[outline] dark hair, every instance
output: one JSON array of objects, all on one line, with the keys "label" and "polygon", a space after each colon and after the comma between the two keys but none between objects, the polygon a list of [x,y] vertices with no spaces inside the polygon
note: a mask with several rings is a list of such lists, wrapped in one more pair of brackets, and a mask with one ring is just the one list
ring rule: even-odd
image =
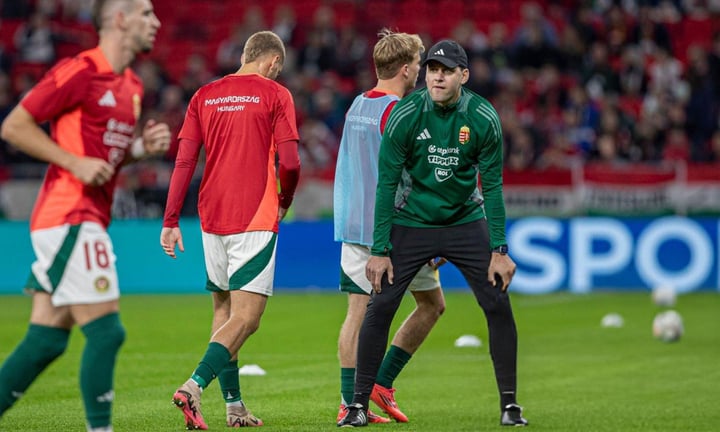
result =
[{"label": "dark hair", "polygon": [[103,22],[107,17],[106,15],[111,8],[109,7],[116,4],[121,4],[128,9],[133,4],[135,0],[94,0],[92,11],[92,22],[97,32],[103,27]]}]

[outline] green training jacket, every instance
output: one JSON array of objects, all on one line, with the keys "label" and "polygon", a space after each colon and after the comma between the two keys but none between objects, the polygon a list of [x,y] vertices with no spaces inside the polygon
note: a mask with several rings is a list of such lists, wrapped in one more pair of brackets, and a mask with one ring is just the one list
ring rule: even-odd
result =
[{"label": "green training jacket", "polygon": [[[390,114],[382,140],[379,155],[379,173],[377,189],[372,255],[387,256],[391,248],[390,233],[392,224],[424,228],[450,226],[468,223],[487,217],[492,248],[505,244],[505,209],[502,191],[503,144],[502,131],[498,114],[486,99],[463,87],[460,99],[452,106],[442,107],[435,105],[426,89],[418,90],[399,101]],[[482,180],[482,194],[478,188],[478,173]]]}]

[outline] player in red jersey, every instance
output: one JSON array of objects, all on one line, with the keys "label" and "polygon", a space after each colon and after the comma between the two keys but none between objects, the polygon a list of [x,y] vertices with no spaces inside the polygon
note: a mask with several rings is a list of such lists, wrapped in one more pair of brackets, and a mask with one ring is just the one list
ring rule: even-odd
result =
[{"label": "player in red jersey", "polygon": [[[176,245],[184,252],[179,222],[179,214],[202,146],[206,153],[206,162],[200,188],[198,206],[208,281],[206,288],[212,292],[214,308],[211,339],[205,355],[191,376],[174,394],[173,401],[184,413],[187,429],[208,429],[200,411],[200,394],[217,376],[226,404],[227,426],[262,426],[262,421],[248,412],[242,400],[238,377],[237,354],[246,339],[257,330],[268,299],[272,294],[278,225],[292,202],[299,175],[298,135],[292,98],[288,90],[274,81],[281,70],[285,59],[285,48],[280,38],[272,32],[262,31],[252,35],[246,42],[239,71],[199,88],[191,100],[179,135],[180,145],[169,189],[160,243],[166,254],[174,258]],[[281,193],[277,188],[278,173]]]},{"label": "player in red jersey", "polygon": [[[34,294],[29,328],[24,339],[0,368],[0,416],[18,399],[45,368],[65,351],[72,326],[79,326],[86,338],[80,370],[80,387],[85,408],[88,431],[112,431],[111,408],[114,395],[113,379],[117,353],[126,335],[119,318],[119,288],[112,242],[107,232],[117,174],[121,166],[145,154],[165,153],[171,140],[168,125],[149,120],[136,138],[136,124],[139,119],[143,86],[138,76],[128,67],[138,53],[150,51],[160,24],[150,0],[96,0],[93,13],[100,40],[97,47],[61,61],[48,72],[2,123],[1,137],[28,154],[50,164],[33,211],[30,224],[31,238],[36,257],[26,289]],[[51,133],[47,135],[38,125],[50,121]]]}]

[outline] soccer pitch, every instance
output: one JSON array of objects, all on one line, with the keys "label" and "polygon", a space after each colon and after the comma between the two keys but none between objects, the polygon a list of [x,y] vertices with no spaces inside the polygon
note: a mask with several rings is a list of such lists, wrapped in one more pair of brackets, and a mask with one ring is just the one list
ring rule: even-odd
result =
[{"label": "soccer pitch", "polygon": [[[539,296],[512,296],[519,334],[519,400],[534,431],[717,431],[720,420],[720,296],[716,293],[698,293],[679,296],[676,308],[685,320],[685,335],[678,343],[661,343],[651,336],[652,319],[661,309],[652,304],[649,293],[595,293],[581,296],[564,293]],[[336,355],[337,334],[345,313],[346,297],[338,293],[300,293],[278,290],[269,303],[260,328],[241,351],[239,364],[257,364],[267,371],[267,376],[241,376],[242,395],[250,409],[265,422],[264,429],[282,431],[334,431],[339,399],[339,371]],[[183,431],[182,414],[171,403],[172,392],[190,375],[207,346],[211,316],[210,294],[196,295],[129,295],[121,298],[122,318],[128,334],[116,370],[114,431]],[[488,350],[485,317],[468,291],[446,292],[447,309],[439,323],[396,382],[398,403],[411,420],[405,424],[370,425],[371,430],[404,431],[475,431],[500,429],[498,398]],[[84,420],[77,382],[83,335],[75,329],[67,352],[34,383],[23,399],[0,419],[0,430],[16,431],[84,430]],[[31,307],[28,297],[4,296],[0,298],[0,361],[4,360],[23,335]],[[211,430],[225,430],[224,407],[216,382],[203,394],[202,411]],[[463,334],[475,334],[484,341],[480,348],[454,348],[453,341]],[[623,328],[601,328],[601,317],[614,311],[626,320]],[[392,331],[409,312],[413,303],[408,295],[398,313]]]}]

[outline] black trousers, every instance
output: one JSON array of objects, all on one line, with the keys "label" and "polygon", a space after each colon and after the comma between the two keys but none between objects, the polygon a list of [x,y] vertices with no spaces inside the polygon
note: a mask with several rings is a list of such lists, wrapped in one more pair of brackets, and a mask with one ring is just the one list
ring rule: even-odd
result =
[{"label": "black trousers", "polygon": [[463,225],[438,228],[415,228],[393,225],[390,239],[393,246],[390,255],[394,273],[394,283],[390,286],[386,274],[382,281],[382,292],[378,294],[373,293],[360,331],[357,356],[354,403],[360,403],[367,409],[370,395],[387,346],[390,326],[408,285],[422,266],[435,257],[444,257],[460,270],[485,314],[488,325],[490,350],[499,392],[516,392],[517,331],[508,295],[490,283],[487,277],[491,254],[487,223],[484,219]]}]

